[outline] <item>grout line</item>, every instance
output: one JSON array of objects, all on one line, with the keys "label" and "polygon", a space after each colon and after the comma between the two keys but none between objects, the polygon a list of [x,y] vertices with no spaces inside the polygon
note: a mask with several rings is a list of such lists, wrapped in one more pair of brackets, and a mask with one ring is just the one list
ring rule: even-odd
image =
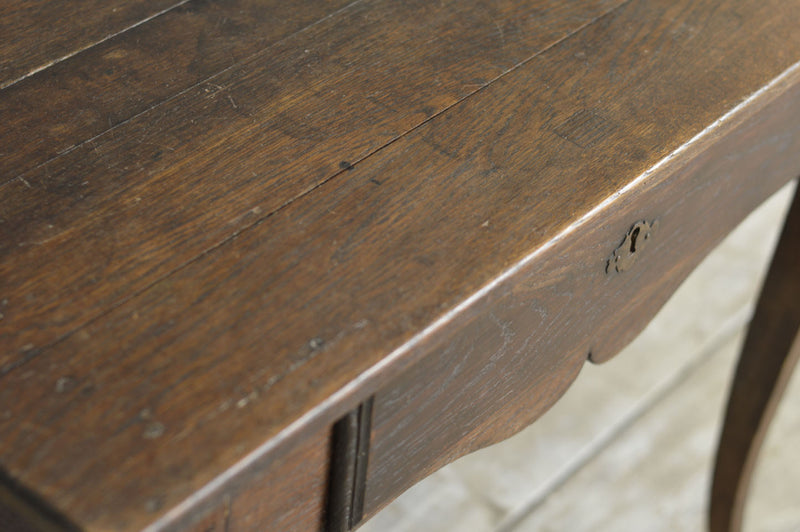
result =
[{"label": "grout line", "polygon": [[25,74],[17,78],[0,85],[0,90],[8,88],[24,80],[55,65],[71,58],[87,50],[129,31],[185,4],[192,0],[182,0],[177,3],[151,15],[141,20],[114,33],[109,34],[99,40],[77,49],[59,58],[50,61],[33,69]]},{"label": "grout line", "polygon": [[624,435],[642,418],[665,400],[695,372],[717,354],[730,342],[746,329],[755,307],[755,302],[750,302],[739,309],[735,314],[724,321],[712,337],[693,360],[687,363],[669,378],[658,385],[642,398],[637,405],[630,409],[624,418],[602,432],[583,447],[573,458],[554,474],[524,503],[509,512],[495,528],[495,532],[521,532],[517,527],[545,503],[549,496],[565,485],[568,481]]}]

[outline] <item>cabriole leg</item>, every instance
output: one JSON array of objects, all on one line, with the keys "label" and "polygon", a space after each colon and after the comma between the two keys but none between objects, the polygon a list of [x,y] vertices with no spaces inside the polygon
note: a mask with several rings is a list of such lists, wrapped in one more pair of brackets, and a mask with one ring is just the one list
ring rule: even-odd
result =
[{"label": "cabriole leg", "polygon": [[738,532],[741,528],[744,503],[757,455],[782,394],[800,354],[800,338],[798,332],[800,325],[800,193],[796,192],[749,328],[732,384],[717,455],[710,502],[709,527],[711,532]]}]

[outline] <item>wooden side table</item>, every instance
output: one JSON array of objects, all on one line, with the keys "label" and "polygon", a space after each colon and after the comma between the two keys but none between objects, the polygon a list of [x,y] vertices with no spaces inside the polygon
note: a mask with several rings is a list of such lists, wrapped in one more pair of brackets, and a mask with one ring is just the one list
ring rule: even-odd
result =
[{"label": "wooden side table", "polygon": [[[679,1],[623,0],[451,2],[199,0],[48,2],[21,0],[0,5],[0,301],[0,528],[15,530],[348,530],[356,527],[409,486],[459,456],[507,437],[535,420],[564,392],[586,360],[605,361],[633,339],[701,258],[751,210],[800,172],[800,2],[781,0]],[[721,440],[710,515],[711,530],[736,530],[758,447],[798,353],[800,207],[795,199],[742,355]]]}]

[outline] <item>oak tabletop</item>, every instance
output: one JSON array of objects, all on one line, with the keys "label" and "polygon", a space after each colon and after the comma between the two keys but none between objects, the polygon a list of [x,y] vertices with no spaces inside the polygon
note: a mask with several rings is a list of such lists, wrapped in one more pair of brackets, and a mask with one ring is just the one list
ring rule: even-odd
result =
[{"label": "oak tabletop", "polygon": [[[525,268],[543,268],[547,250],[575,235],[603,230],[593,217],[616,208],[635,187],[655,185],[671,164],[710,144],[740,117],[765,107],[798,86],[800,2],[780,0],[387,1],[71,1],[18,0],[0,5],[0,388],[0,466],[2,481],[40,497],[70,527],[89,530],[163,529],[212,485],[229,481],[285,440],[334,422],[463,325],[485,303],[514,290],[506,282]],[[753,183],[754,204],[795,175]],[[588,345],[597,361],[610,357],[620,345]],[[570,276],[569,265],[549,276]]]}]

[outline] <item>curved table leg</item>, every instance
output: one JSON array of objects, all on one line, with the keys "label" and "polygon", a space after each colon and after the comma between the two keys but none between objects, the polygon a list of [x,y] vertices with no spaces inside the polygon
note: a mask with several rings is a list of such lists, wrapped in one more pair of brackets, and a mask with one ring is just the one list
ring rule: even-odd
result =
[{"label": "curved table leg", "polygon": [[800,188],[798,188],[788,215],[766,279],[740,357],[731,389],[717,456],[710,502],[709,525],[711,532],[735,532],[741,529],[744,502],[753,468],[763,439],[800,352],[800,233]]}]

